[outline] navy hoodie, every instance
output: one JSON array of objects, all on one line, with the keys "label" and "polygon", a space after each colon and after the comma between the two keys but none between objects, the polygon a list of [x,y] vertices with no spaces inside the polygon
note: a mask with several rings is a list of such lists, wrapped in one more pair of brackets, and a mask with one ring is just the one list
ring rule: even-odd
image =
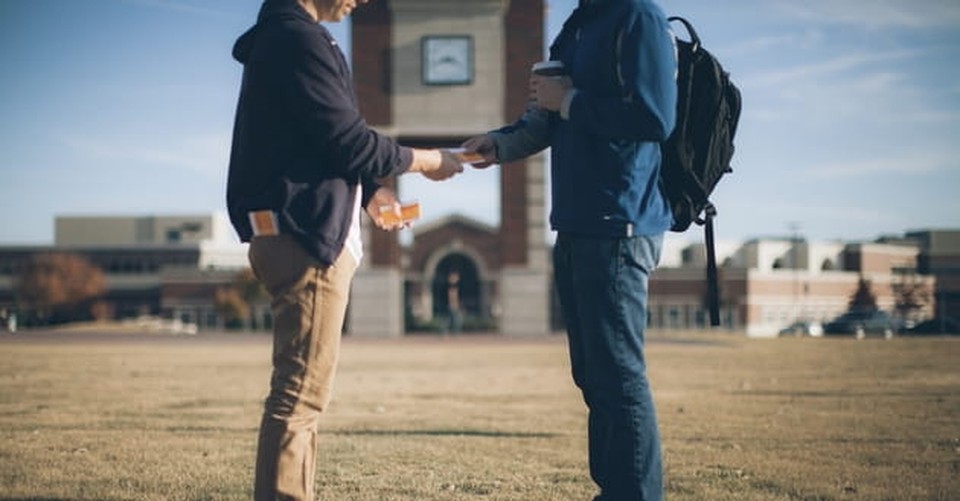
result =
[{"label": "navy hoodie", "polygon": [[281,232],[291,235],[324,265],[331,265],[342,251],[349,231],[355,198],[363,185],[364,206],[377,187],[375,179],[399,174],[408,170],[412,161],[412,151],[370,129],[360,115],[348,65],[336,42],[327,29],[313,20],[294,0],[266,0],[262,6],[256,24],[238,39],[233,50],[234,58],[245,65],[235,120],[227,189],[227,205],[232,223],[242,241],[247,242],[253,237],[248,217],[250,211],[266,209],[276,211]]}]

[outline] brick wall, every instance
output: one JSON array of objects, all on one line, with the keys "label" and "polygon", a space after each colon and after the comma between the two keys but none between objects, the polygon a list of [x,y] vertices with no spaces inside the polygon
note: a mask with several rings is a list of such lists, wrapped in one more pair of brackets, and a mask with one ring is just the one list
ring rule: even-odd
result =
[{"label": "brick wall", "polygon": [[391,94],[392,90],[391,73],[391,14],[388,0],[380,0],[359,7],[352,15],[352,70],[361,113],[371,126],[385,126],[392,123]]},{"label": "brick wall", "polygon": [[[511,2],[505,21],[506,27],[506,52],[504,56],[506,83],[505,115],[509,121],[522,114],[528,99],[528,79],[530,66],[543,58],[544,45],[543,41],[544,7],[542,0],[527,0],[522,2]],[[528,230],[527,209],[528,202],[527,183],[527,162],[521,161],[503,165],[501,171],[501,242],[502,260],[505,265],[527,265]]]},{"label": "brick wall", "polygon": [[454,242],[459,242],[463,247],[468,248],[481,256],[484,262],[479,264],[483,266],[492,273],[498,273],[500,268],[498,241],[495,234],[467,220],[454,216],[436,227],[426,231],[418,232],[413,245],[409,252],[409,268],[415,272],[426,273],[431,270],[426,269],[429,260],[437,250],[448,246]]}]

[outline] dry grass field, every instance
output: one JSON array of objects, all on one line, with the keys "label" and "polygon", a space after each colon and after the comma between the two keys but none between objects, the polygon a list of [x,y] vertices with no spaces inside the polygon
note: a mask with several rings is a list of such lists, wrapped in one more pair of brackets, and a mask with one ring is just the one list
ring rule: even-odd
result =
[{"label": "dry grass field", "polygon": [[[751,340],[727,334],[652,335],[647,349],[663,438],[668,500],[960,500],[960,339],[896,339],[892,340],[808,339]],[[268,376],[269,336],[210,335],[182,338],[117,335],[30,333],[0,336],[0,501],[147,500],[250,500],[256,429]],[[322,422],[317,488],[321,501],[431,500],[589,500],[594,493],[585,462],[585,410],[569,378],[563,337],[533,340],[466,336],[445,339],[420,337],[385,341],[346,339],[334,403]]]}]

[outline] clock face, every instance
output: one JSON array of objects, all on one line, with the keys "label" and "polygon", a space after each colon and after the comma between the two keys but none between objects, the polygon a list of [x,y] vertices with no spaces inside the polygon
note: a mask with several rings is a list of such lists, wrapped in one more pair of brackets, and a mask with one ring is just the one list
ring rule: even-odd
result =
[{"label": "clock face", "polygon": [[429,36],[422,39],[422,63],[423,83],[430,85],[462,85],[471,83],[473,75],[472,40],[469,36]]}]

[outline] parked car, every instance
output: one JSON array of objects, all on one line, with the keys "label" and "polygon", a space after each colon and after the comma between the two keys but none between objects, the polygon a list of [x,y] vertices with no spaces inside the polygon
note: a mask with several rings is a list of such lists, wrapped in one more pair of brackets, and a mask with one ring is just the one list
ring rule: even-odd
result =
[{"label": "parked car", "polygon": [[816,321],[807,321],[801,320],[787,326],[779,331],[779,336],[795,336],[800,335],[814,337],[821,337],[824,332],[822,324]]},{"label": "parked car", "polygon": [[849,334],[861,338],[867,335],[882,335],[887,338],[892,337],[900,328],[899,323],[889,314],[880,310],[872,311],[851,311],[841,315],[823,326],[824,334],[835,335]]},{"label": "parked car", "polygon": [[950,318],[934,318],[916,324],[905,331],[905,334],[912,335],[960,335],[960,321]]}]

